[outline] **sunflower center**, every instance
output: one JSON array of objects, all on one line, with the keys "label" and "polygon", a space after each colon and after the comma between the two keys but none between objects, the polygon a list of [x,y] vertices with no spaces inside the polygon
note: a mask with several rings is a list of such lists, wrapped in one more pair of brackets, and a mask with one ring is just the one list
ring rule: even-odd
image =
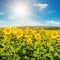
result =
[{"label": "sunflower center", "polygon": [[52,34],[55,36],[58,34],[54,33]]}]

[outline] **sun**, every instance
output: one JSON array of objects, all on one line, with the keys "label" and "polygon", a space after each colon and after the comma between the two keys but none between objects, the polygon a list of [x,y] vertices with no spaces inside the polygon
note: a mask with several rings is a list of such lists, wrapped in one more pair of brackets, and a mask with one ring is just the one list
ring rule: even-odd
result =
[{"label": "sun", "polygon": [[14,15],[18,17],[23,17],[28,16],[29,12],[28,13],[29,10],[27,6],[28,5],[20,4],[16,4],[15,7],[14,5],[12,10]]}]

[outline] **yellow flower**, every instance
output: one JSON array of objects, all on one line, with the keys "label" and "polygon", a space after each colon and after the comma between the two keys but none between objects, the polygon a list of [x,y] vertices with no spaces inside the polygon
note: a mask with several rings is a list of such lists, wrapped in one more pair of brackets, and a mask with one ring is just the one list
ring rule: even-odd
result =
[{"label": "yellow flower", "polygon": [[45,32],[45,29],[43,28],[42,27],[40,31],[42,32]]},{"label": "yellow flower", "polygon": [[46,32],[46,36],[48,37],[49,36],[49,32],[47,30]]},{"label": "yellow flower", "polygon": [[9,35],[12,31],[10,27],[6,27],[6,29],[5,27],[3,32],[8,35],[8,33]]},{"label": "yellow flower", "polygon": [[16,33],[18,29],[17,27],[13,27],[13,33]]},{"label": "yellow flower", "polygon": [[53,38],[57,38],[58,36],[58,32],[57,31],[53,31],[51,34],[52,39]]},{"label": "yellow flower", "polygon": [[28,27],[26,27],[25,32],[25,34],[29,34],[30,31]]},{"label": "yellow flower", "polygon": [[29,30],[26,29],[25,32],[25,34],[29,34]]},{"label": "yellow flower", "polygon": [[31,44],[32,43],[31,36],[29,35],[25,35],[25,38],[28,44]]},{"label": "yellow flower", "polygon": [[30,28],[26,27],[25,32],[25,34],[30,34],[32,30],[32,28]]},{"label": "yellow flower", "polygon": [[8,40],[9,37],[6,35],[4,35],[4,39],[7,40]]},{"label": "yellow flower", "polygon": [[18,38],[22,37],[23,36],[23,32],[20,28],[19,30],[17,30],[15,34],[17,37]]},{"label": "yellow flower", "polygon": [[32,40],[30,39],[28,40],[27,41],[28,44],[32,44]]},{"label": "yellow flower", "polygon": [[60,42],[60,38],[57,38],[57,42]]},{"label": "yellow flower", "polygon": [[32,31],[32,34],[34,34],[38,32],[34,29],[32,29],[31,33]]},{"label": "yellow flower", "polygon": [[41,35],[38,33],[33,36],[37,39],[35,40],[41,40]]},{"label": "yellow flower", "polygon": [[30,39],[30,35],[25,35],[25,39],[28,40]]}]

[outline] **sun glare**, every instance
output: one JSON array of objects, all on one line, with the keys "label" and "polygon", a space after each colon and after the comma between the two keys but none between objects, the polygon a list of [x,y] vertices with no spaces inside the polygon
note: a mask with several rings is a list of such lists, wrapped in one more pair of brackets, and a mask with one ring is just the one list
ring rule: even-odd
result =
[{"label": "sun glare", "polygon": [[24,5],[20,4],[22,5],[17,5],[13,7],[13,12],[15,16],[19,17],[23,17],[27,16],[29,12],[28,13],[28,9],[27,5]]}]

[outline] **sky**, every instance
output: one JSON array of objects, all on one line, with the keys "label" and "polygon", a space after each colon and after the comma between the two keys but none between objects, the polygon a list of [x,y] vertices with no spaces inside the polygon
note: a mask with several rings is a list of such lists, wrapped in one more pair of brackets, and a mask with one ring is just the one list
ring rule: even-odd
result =
[{"label": "sky", "polygon": [[60,0],[0,0],[0,27],[13,26],[60,26]]}]

